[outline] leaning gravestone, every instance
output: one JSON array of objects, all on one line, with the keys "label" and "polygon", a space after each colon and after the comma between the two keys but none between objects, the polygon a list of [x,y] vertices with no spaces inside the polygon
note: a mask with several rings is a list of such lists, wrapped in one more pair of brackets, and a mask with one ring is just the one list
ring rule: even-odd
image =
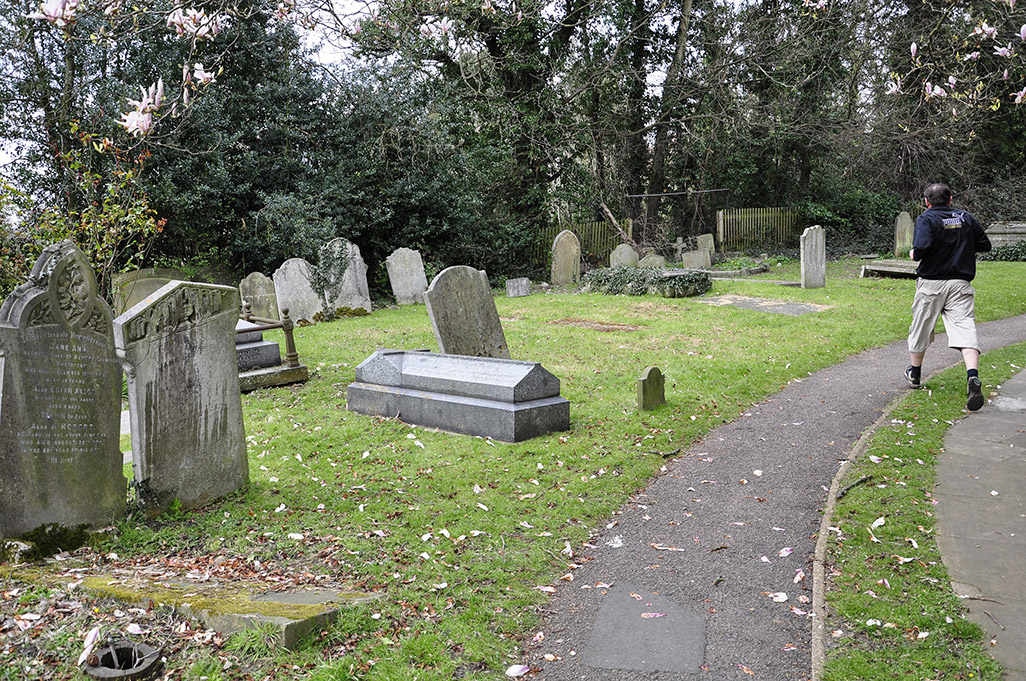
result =
[{"label": "leaning gravestone", "polygon": [[655,254],[651,254],[646,256],[639,261],[639,267],[644,268],[652,268],[657,269],[666,267],[666,260],[664,256]]},{"label": "leaning gravestone", "polygon": [[824,287],[826,282],[826,267],[825,234],[821,226],[816,225],[806,229],[800,237],[801,281],[801,288],[817,288]]},{"label": "leaning gravestone", "polygon": [[436,276],[423,297],[441,353],[510,359],[510,355],[485,271],[466,266],[454,266],[445,269]]},{"label": "leaning gravestone", "polygon": [[507,297],[523,297],[528,296],[531,294],[529,278],[517,278],[507,280],[505,286],[506,284]]},{"label": "leaning gravestone", "polygon": [[897,215],[895,221],[894,258],[908,258],[908,255],[913,246],[914,227],[914,223],[909,213],[904,210]]},{"label": "leaning gravestone", "polygon": [[552,248],[551,285],[566,285],[580,281],[581,247],[577,236],[571,230],[564,230],[555,237]]},{"label": "leaning gravestone", "polygon": [[17,288],[0,307],[0,535],[11,539],[52,524],[71,529],[105,526],[125,512],[126,488],[119,442],[122,367],[114,349],[111,308],[97,295],[95,276],[84,254],[69,240],[47,247],[36,263],[28,281]]},{"label": "leaning gravestone", "polygon": [[152,515],[168,509],[177,498],[184,509],[199,507],[237,490],[248,483],[248,463],[242,413],[235,340],[239,303],[238,292],[232,287],[173,281],[114,320],[115,344],[127,365],[133,463],[140,504]]},{"label": "leaning gravestone", "polygon": [[287,309],[292,319],[298,322],[303,321],[311,323],[319,320],[324,310],[323,300],[314,290],[311,283],[312,267],[304,258],[293,258],[286,261],[274,272],[273,279],[277,302],[279,311]]},{"label": "leaning gravestone", "polygon": [[620,244],[613,249],[609,257],[609,264],[611,268],[624,267],[637,267],[639,262],[639,255],[632,247],[627,244]]},{"label": "leaning gravestone", "polygon": [[637,382],[637,401],[639,410],[651,410],[665,403],[664,377],[659,367],[651,366],[644,370],[641,377]]},{"label": "leaning gravestone", "polygon": [[427,288],[427,282],[422,258],[419,251],[407,248],[399,248],[394,251],[386,259],[385,263],[390,283],[398,305],[407,305],[423,303],[423,295]]},{"label": "leaning gravestone", "polygon": [[362,257],[359,247],[340,236],[321,247],[319,268],[325,284],[324,292],[326,308],[333,313],[344,308],[351,310],[362,309],[368,312],[372,310],[366,273],[367,267]]},{"label": "leaning gravestone", "polygon": [[252,272],[239,283],[239,290],[243,301],[250,304],[250,310],[253,315],[259,318],[274,320],[280,319],[274,284],[272,279],[258,272]]}]

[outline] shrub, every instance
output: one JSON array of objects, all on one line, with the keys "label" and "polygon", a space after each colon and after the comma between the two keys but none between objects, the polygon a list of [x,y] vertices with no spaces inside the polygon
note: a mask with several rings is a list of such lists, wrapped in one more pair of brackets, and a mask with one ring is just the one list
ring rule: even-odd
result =
[{"label": "shrub", "polygon": [[644,268],[620,267],[616,268],[602,268],[591,270],[584,275],[585,289],[597,291],[612,295],[624,294],[631,295],[641,295],[652,292],[668,297],[684,297],[701,295],[711,289],[711,281],[708,273],[699,271],[689,271],[672,277],[666,276],[663,270]]},{"label": "shrub", "polygon": [[1022,262],[1026,262],[1026,240],[995,247],[992,251],[978,254],[978,259],[988,261]]}]

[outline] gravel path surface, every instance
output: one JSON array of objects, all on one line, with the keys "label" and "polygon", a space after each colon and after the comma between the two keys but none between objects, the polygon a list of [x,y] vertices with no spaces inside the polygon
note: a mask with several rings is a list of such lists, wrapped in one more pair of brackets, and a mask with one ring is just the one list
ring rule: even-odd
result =
[{"label": "gravel path surface", "polygon": [[[557,680],[772,679],[810,679],[811,611],[813,554],[827,492],[836,471],[862,433],[873,424],[888,406],[908,390],[902,374],[909,360],[904,340],[883,348],[871,350],[791,384],[738,419],[715,430],[679,457],[666,462],[664,471],[609,519],[607,529],[582,553],[593,558],[574,571],[574,582],[559,582],[539,628],[545,638],[527,646],[524,663],[541,670],[537,678]],[[978,325],[984,352],[1026,339],[1026,315]],[[959,354],[946,348],[946,338],[940,334],[927,354],[924,377],[961,360]]]}]

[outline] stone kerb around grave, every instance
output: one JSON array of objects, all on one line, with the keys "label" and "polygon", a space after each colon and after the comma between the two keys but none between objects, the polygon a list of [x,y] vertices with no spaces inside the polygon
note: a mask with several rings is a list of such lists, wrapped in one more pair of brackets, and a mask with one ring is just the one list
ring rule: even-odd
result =
[{"label": "stone kerb around grave", "polygon": [[419,251],[407,248],[398,248],[387,257],[385,263],[389,280],[398,305],[423,304],[423,295],[427,288],[428,284],[421,255]]},{"label": "stone kerb around grave", "polygon": [[454,266],[445,269],[436,276],[423,297],[441,353],[509,359],[510,354],[485,271],[466,266]]},{"label": "stone kerb around grave", "polygon": [[133,462],[139,500],[151,515],[169,508],[176,498],[185,509],[201,506],[233,492],[247,484],[249,476],[235,345],[239,300],[236,288],[187,282],[172,282],[114,320],[115,344],[127,368]]},{"label": "stone kerb around grave", "polygon": [[0,307],[0,535],[11,539],[52,524],[71,529],[102,527],[124,514],[126,487],[119,444],[121,384],[122,368],[114,349],[111,308],[97,295],[95,275],[84,254],[69,240],[45,248],[27,281],[16,289]]},{"label": "stone kerb around grave", "polygon": [[581,253],[581,246],[578,238],[571,230],[564,230],[555,237],[552,248],[551,284],[555,286],[572,284],[580,281]]}]

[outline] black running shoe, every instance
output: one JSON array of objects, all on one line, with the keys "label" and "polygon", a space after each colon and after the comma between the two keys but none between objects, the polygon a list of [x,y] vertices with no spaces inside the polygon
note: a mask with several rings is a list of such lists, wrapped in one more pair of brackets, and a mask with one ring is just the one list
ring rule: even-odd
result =
[{"label": "black running shoe", "polygon": [[905,371],[904,375],[910,387],[915,388],[920,388],[920,378],[912,376],[913,367],[909,366]]},{"label": "black running shoe", "polygon": [[972,411],[980,410],[984,403],[984,398],[982,394],[982,387],[980,379],[974,376],[968,379],[967,384],[967,410]]}]

